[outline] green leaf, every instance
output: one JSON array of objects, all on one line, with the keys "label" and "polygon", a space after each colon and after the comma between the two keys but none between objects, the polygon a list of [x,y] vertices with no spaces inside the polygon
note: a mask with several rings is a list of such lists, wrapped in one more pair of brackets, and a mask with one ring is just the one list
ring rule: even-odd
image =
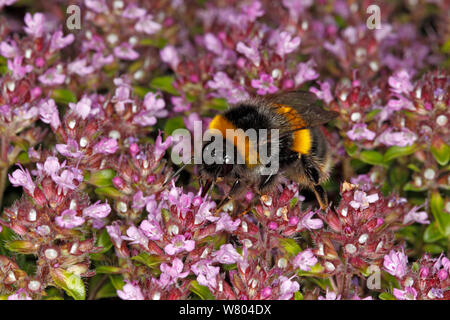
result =
[{"label": "green leaf", "polygon": [[346,151],[349,156],[353,157],[358,149],[358,147],[351,141],[349,140],[344,142],[344,147]]},{"label": "green leaf", "polygon": [[377,114],[379,114],[381,111],[381,109],[375,109],[371,111],[367,114],[366,114],[365,118],[365,122],[369,122],[373,120]]},{"label": "green leaf", "polygon": [[53,98],[54,99],[56,103],[68,104],[70,102],[74,103],[77,101],[76,97],[70,90],[66,89],[54,89],[51,98]]},{"label": "green leaf", "polygon": [[414,145],[402,147],[394,146],[393,146],[388,149],[384,155],[384,162],[388,162],[396,158],[409,155],[413,153],[418,150],[418,149],[417,145],[413,144]]},{"label": "green leaf", "polygon": [[118,267],[112,266],[108,266],[104,265],[106,266],[100,266],[96,267],[96,273],[99,274],[120,274],[123,270],[123,269]]},{"label": "green leaf", "polygon": [[173,87],[172,82],[173,84],[174,78],[171,76],[160,76],[162,77],[157,77],[151,80],[150,86],[156,89],[170,93],[170,94],[179,96],[180,95],[177,90]]},{"label": "green leaf", "polygon": [[304,298],[303,294],[299,291],[298,291],[294,293],[294,300],[304,300]]},{"label": "green leaf", "polygon": [[300,246],[298,244],[294,239],[286,238],[280,238],[279,241],[280,244],[284,250],[290,254],[290,255],[295,256],[300,252],[302,251]]},{"label": "green leaf", "polygon": [[145,252],[143,252],[138,255],[131,258],[133,260],[141,263],[145,265],[150,268],[154,268],[158,267],[161,263],[162,259],[158,256],[154,255],[151,255]]},{"label": "green leaf", "polygon": [[380,153],[376,151],[372,150],[365,150],[360,153],[360,160],[366,163],[374,165],[380,165],[385,166],[385,164],[383,160],[383,155]]},{"label": "green leaf", "polygon": [[110,275],[109,278],[110,276],[111,283],[116,290],[121,290],[125,284],[124,280],[122,275]]},{"label": "green leaf", "polygon": [[430,148],[430,150],[437,162],[442,166],[444,166],[449,162],[450,158],[450,149],[449,145],[443,143],[441,147],[439,148],[436,147],[432,145]]},{"label": "green leaf", "polygon": [[203,300],[215,300],[215,296],[211,293],[208,287],[200,285],[196,280],[194,280],[190,282],[190,288],[189,286],[190,291],[197,295],[198,296]]},{"label": "green leaf", "polygon": [[424,233],[423,238],[426,243],[432,243],[444,238],[444,236],[440,231],[437,225],[437,223],[438,222],[434,221],[432,223],[428,225]]},{"label": "green leaf", "polygon": [[89,184],[99,187],[105,187],[112,186],[112,180],[116,175],[116,174],[115,170],[111,169],[106,169],[97,171],[93,172],[89,172],[91,173],[86,177],[85,178]]},{"label": "green leaf", "polygon": [[116,297],[117,297],[117,290],[116,290],[110,280],[107,283],[100,288],[95,297],[95,299],[109,298]]},{"label": "green leaf", "polygon": [[441,233],[447,237],[450,237],[450,214],[447,214],[444,210],[444,201],[439,192],[437,191],[434,191],[431,197],[430,205],[432,213],[437,223],[438,228]]},{"label": "green leaf", "polygon": [[221,111],[224,111],[228,109],[228,104],[225,98],[214,98],[206,104],[208,109],[213,109]]},{"label": "green leaf", "polygon": [[169,119],[166,123],[164,127],[164,133],[167,135],[171,135],[176,129],[185,128],[184,120],[182,116],[177,116],[179,117],[174,117]]},{"label": "green leaf", "polygon": [[147,46],[151,46],[160,49],[164,48],[167,43],[167,39],[163,38],[159,37],[161,38],[148,38],[142,39],[139,43],[140,45]]},{"label": "green leaf", "polygon": [[55,269],[51,269],[50,274],[56,286],[64,290],[68,295],[72,297],[76,300],[84,300],[86,293],[85,287],[83,281],[80,276],[79,276],[60,268]]},{"label": "green leaf", "polygon": [[103,229],[100,234],[97,238],[96,245],[97,247],[101,247],[103,248],[100,252],[100,253],[104,253],[108,251],[113,245],[113,243],[112,243],[109,235],[106,229]]},{"label": "green leaf", "polygon": [[396,300],[396,299],[392,294],[385,292],[384,292],[379,295],[379,299],[384,300]]},{"label": "green leaf", "polygon": [[144,98],[147,93],[153,91],[149,88],[140,86],[134,86],[133,89],[136,95],[142,99]]},{"label": "green leaf", "polygon": [[436,254],[437,255],[443,252],[444,250],[445,249],[437,244],[427,244],[423,246],[423,250],[428,253],[432,254]]},{"label": "green leaf", "polygon": [[118,198],[122,196],[122,194],[120,191],[113,187],[100,187],[95,189],[95,193],[100,196],[103,196],[113,198]]}]

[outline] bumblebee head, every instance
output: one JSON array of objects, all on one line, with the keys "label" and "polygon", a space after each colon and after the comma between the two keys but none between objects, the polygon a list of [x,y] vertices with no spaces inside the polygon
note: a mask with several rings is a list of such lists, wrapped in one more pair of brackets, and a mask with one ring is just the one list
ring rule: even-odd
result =
[{"label": "bumblebee head", "polygon": [[236,152],[232,152],[234,147],[227,143],[224,138],[222,146],[217,144],[213,142],[206,143],[203,147],[202,153],[203,155],[203,162],[200,168],[200,172],[203,177],[215,181],[219,178],[223,178],[229,175],[233,171],[234,165],[236,162]]}]

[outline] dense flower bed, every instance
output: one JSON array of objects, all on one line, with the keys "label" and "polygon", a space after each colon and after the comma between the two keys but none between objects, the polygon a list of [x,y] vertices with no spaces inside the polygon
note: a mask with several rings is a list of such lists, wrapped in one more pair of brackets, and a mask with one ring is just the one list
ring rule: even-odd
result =
[{"label": "dense flower bed", "polygon": [[[5,299],[96,299],[116,297],[130,299],[449,299],[450,190],[450,94],[450,35],[448,25],[449,2],[444,0],[378,1],[382,22],[379,29],[368,28],[370,1],[322,0],[183,1],[179,0],[125,1],[86,0],[82,1],[30,1],[0,0],[0,296]],[[220,182],[210,194],[202,197],[197,166],[187,166],[177,180],[165,183],[177,167],[170,162],[170,151],[178,137],[172,133],[179,127],[193,131],[193,121],[202,121],[204,130],[213,116],[244,98],[296,89],[308,90],[316,94],[325,108],[339,112],[339,116],[323,130],[331,146],[334,171],[325,186],[331,203],[327,210],[320,210],[312,194],[286,179],[274,191],[259,197],[251,188],[219,210],[215,208],[230,186]],[[71,28],[79,12],[79,28]],[[76,8],[67,12],[68,5],[78,3]]]}]

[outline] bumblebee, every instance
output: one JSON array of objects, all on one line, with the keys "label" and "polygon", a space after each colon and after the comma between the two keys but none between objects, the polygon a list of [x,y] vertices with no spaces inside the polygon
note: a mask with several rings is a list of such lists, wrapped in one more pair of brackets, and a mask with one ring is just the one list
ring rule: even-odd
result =
[{"label": "bumblebee", "polygon": [[[210,123],[209,129],[219,133],[219,139],[223,139],[225,145],[231,146],[232,154],[228,152],[229,148],[209,150],[213,145],[213,141],[203,143],[203,155],[209,151],[220,160],[210,164],[202,163],[200,170],[201,177],[205,182],[204,191],[208,190],[216,181],[222,180],[233,185],[228,194],[218,206],[218,208],[234,195],[239,193],[245,187],[250,187],[260,194],[264,194],[272,190],[279,182],[280,177],[284,176],[313,191],[321,208],[325,209],[328,205],[327,195],[320,184],[328,178],[331,166],[329,147],[320,127],[336,117],[339,113],[332,111],[327,111],[318,105],[316,97],[313,93],[301,91],[291,91],[282,93],[253,98],[236,104],[222,114],[215,116]],[[272,132],[271,128],[277,130],[278,136],[276,140],[258,135],[255,140],[248,137],[238,140],[236,135],[230,139],[227,135],[227,130],[239,130],[247,132],[248,128],[260,132],[260,128]],[[263,163],[259,153],[260,147],[277,150],[275,154],[271,154],[271,159],[277,159],[276,171],[266,170],[273,163]]]}]

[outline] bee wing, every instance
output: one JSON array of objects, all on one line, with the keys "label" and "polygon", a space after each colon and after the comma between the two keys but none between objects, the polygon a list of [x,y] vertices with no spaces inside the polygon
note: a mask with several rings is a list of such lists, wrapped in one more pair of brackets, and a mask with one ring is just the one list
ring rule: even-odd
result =
[{"label": "bee wing", "polygon": [[267,101],[275,108],[279,107],[288,106],[294,109],[306,123],[308,128],[323,125],[330,121],[338,116],[339,112],[325,110],[316,104],[317,98],[314,93],[298,90],[300,91],[290,91],[278,94],[275,94],[266,96]]}]

